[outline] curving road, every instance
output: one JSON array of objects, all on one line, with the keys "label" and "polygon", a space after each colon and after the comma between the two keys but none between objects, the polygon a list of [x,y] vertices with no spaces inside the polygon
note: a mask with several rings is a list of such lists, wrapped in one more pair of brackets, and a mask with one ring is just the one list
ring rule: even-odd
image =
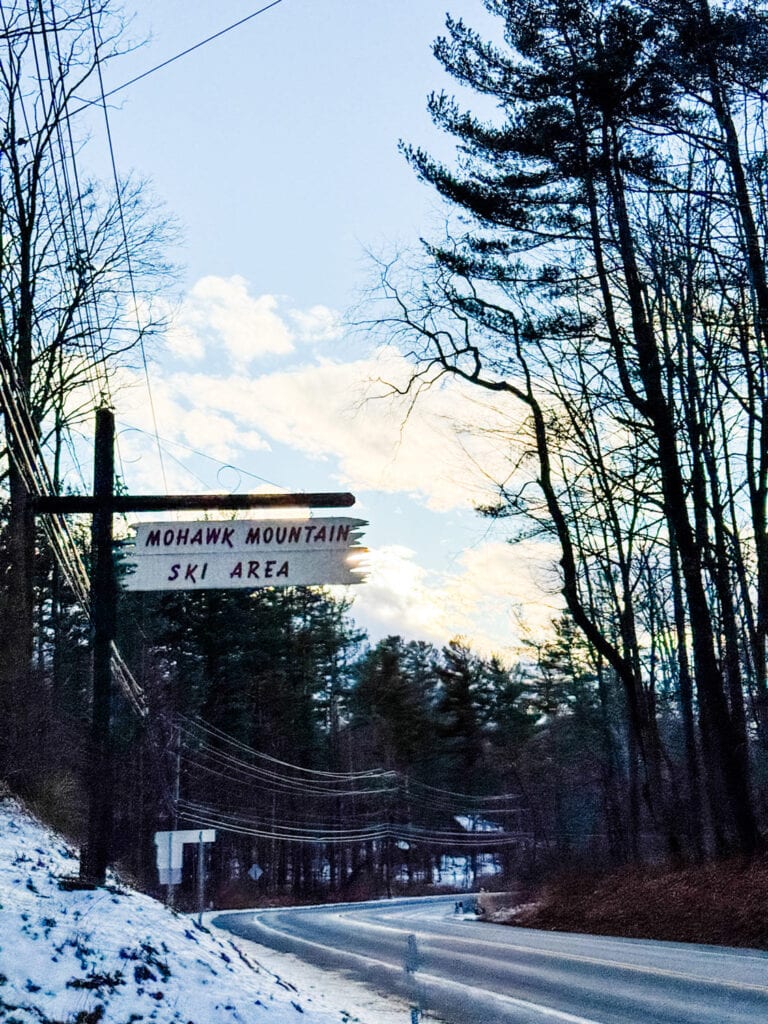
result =
[{"label": "curving road", "polygon": [[218,915],[211,923],[232,933],[281,951],[290,951],[323,967],[346,971],[385,991],[398,993],[454,1024],[757,1024],[768,1019],[768,952],[547,932],[481,923],[453,912],[456,896],[359,904],[237,912]]}]

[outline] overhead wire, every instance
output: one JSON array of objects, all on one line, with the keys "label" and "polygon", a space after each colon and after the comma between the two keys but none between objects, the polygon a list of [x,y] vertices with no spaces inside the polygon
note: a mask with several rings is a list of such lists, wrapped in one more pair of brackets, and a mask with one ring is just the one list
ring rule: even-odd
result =
[{"label": "overhead wire", "polygon": [[[63,139],[60,118],[56,118],[55,133],[58,142],[59,160],[58,165],[61,169],[72,223],[77,237],[77,220],[68,165],[71,161],[79,214],[80,237],[70,248],[72,265],[79,271],[78,254],[88,251],[88,232],[83,204],[83,193],[80,183],[71,113],[66,105],[63,109],[68,135],[68,146]],[[78,310],[85,323],[84,336],[91,345],[91,364],[97,375],[101,371],[100,389],[96,390],[94,380],[86,377],[86,385],[90,387],[93,407],[107,399],[112,405],[112,389],[109,376],[105,371],[108,362],[98,304],[90,301],[78,304]],[[138,692],[138,685],[133,678],[117,645],[113,643],[113,668],[122,684],[129,683],[134,692]],[[119,183],[114,172],[116,201],[118,205],[124,248],[132,285],[133,278]],[[38,0],[51,94],[55,91],[55,81],[51,65],[50,50],[42,7],[42,0]],[[85,480],[72,437],[69,423],[62,427],[68,439],[73,463],[84,485]],[[51,20],[56,48],[57,62],[61,67],[61,50],[54,1],[50,0]],[[143,345],[137,311],[135,290],[132,286],[133,309],[137,318],[137,330],[143,356]],[[120,447],[116,442],[116,452],[124,479],[125,474]],[[58,176],[54,175],[56,191],[61,206]],[[90,28],[93,39],[94,27],[91,9]],[[67,217],[62,219],[62,226],[67,234]],[[149,397],[154,410],[152,391]],[[113,157],[113,172],[116,164]],[[96,337],[100,343],[96,348]],[[142,704],[142,715],[146,709]],[[95,323],[91,323],[91,313]]]},{"label": "overhead wire", "polygon": [[253,756],[276,765],[290,769],[302,774],[334,779],[391,778],[396,777],[397,773],[392,770],[378,768],[370,769],[360,772],[336,772],[306,768],[286,762],[256,750],[208,723],[204,722],[198,718],[191,718],[181,715],[179,719],[181,727],[192,733],[196,730],[214,736],[220,740]]},{"label": "overhead wire", "polygon": [[283,0],[271,0],[273,1],[200,41],[105,93],[95,100],[87,101],[73,113],[78,113],[89,107],[105,100],[172,64],[184,57],[226,34],[236,29],[280,4]]},{"label": "overhead wire", "polygon": [[[71,125],[65,105],[64,112],[68,137],[68,147],[65,143],[61,118],[55,118],[54,130],[47,139],[53,166],[61,171],[53,175],[61,227],[65,241],[66,262],[60,255],[57,262],[63,293],[68,290],[67,270],[77,277],[77,288],[81,288],[81,254],[87,251],[87,229]],[[101,386],[97,390],[97,379],[105,364],[104,346],[99,353],[96,339],[103,337],[98,305],[90,302],[76,302],[76,313],[80,326],[80,332],[91,352],[91,364],[95,371],[95,378],[88,374],[83,383],[90,392],[94,407],[100,394],[109,394],[109,383],[105,373]],[[37,0],[37,4],[51,103],[55,104],[58,83],[53,70],[51,49],[42,0]],[[67,444],[72,462],[85,486],[85,478],[72,442],[68,421],[63,418],[59,422],[57,409],[57,444]],[[57,67],[62,67],[62,60],[54,0],[51,0],[51,21],[53,25]],[[43,191],[42,197],[51,237],[56,235],[47,192]],[[41,88],[43,78],[39,62],[37,33],[32,32],[32,45]],[[64,340],[62,337],[56,351],[60,372],[64,355]],[[68,151],[71,155],[71,175],[74,180],[77,203],[77,214],[70,177]],[[31,28],[33,21],[28,0],[27,8]],[[56,491],[58,481],[54,478],[53,485]],[[56,141],[56,153],[54,149],[54,137]],[[27,136],[32,137],[28,127]]]},{"label": "overhead wire", "polygon": [[[15,373],[4,347],[0,353],[0,384],[2,388],[3,402],[7,420],[14,438],[14,456],[18,471],[21,473],[28,491],[33,494],[53,494],[53,488],[28,410],[15,380]],[[51,537],[54,545],[60,552],[65,570],[69,572],[71,584],[76,593],[87,598],[87,587],[84,594],[80,586],[85,571],[76,546],[72,541],[67,522],[62,516],[45,517],[44,527]]]},{"label": "overhead wire", "polygon": [[[99,95],[97,99],[89,101],[67,115],[67,123],[71,132],[71,117],[90,106],[98,105],[102,108],[117,202],[124,239],[126,260],[134,308],[138,320],[138,307],[133,269],[127,235],[123,205],[107,103],[108,98],[164,68],[263,14],[280,4],[283,0],[273,0],[255,11],[205,38],[109,91],[105,90],[100,52],[100,46],[92,3],[88,0],[88,8],[94,46],[95,65],[99,84]],[[168,489],[162,447],[160,443],[156,412],[141,328],[137,323],[139,341],[161,474],[166,492]]]},{"label": "overhead wire", "polygon": [[303,796],[312,795],[329,799],[338,799],[344,797],[380,796],[400,792],[398,787],[370,789],[330,789],[311,785],[305,781],[260,771],[244,764],[233,763],[229,758],[210,756],[210,751],[204,751],[209,761],[220,766],[220,771],[203,761],[197,756],[183,755],[183,761],[191,767],[208,772],[232,783],[240,781],[249,785],[260,782],[265,784],[271,792],[279,791]]},{"label": "overhead wire", "polygon": [[[219,459],[210,454],[178,440],[161,436],[160,441],[166,445],[172,445],[183,449],[198,457],[215,463],[223,469],[231,469],[241,476],[246,476],[273,487],[277,490],[283,489],[283,485],[224,460]],[[135,425],[123,422],[122,426],[123,430],[134,431],[153,437],[151,433]],[[206,482],[197,477],[204,484]],[[190,472],[189,467],[184,467]]]},{"label": "overhead wire", "polygon": [[[169,491],[162,447],[160,441],[156,410],[141,327],[138,323],[138,307],[135,280],[127,235],[123,205],[107,103],[107,98],[169,65],[248,22],[279,4],[283,0],[275,0],[180,52],[112,90],[105,91],[100,52],[100,46],[92,3],[88,0],[88,8],[94,46],[95,63],[99,85],[99,97],[72,112],[72,116],[82,111],[85,107],[98,104],[102,108],[117,203],[124,241],[126,262],[134,309],[137,319],[138,337],[161,475],[165,492]],[[72,123],[68,114],[68,124]]]},{"label": "overhead wire", "polygon": [[[297,776],[289,776],[269,771],[231,756],[206,744],[198,746],[193,752],[185,751],[182,755],[182,760],[191,773],[196,770],[227,780],[229,785],[242,784],[251,787],[262,785],[270,791],[305,796],[311,795],[326,799],[333,799],[358,797],[390,802],[393,796],[399,797],[400,801],[412,808],[421,807],[433,812],[438,811],[467,818],[472,824],[473,829],[482,830],[485,816],[493,813],[496,817],[520,814],[520,805],[469,809],[462,803],[421,799],[413,795],[407,779],[398,774],[388,781],[388,786],[378,785],[365,788],[340,788],[326,784],[312,784]],[[514,797],[508,793],[505,798],[507,802]]]},{"label": "overhead wire", "polygon": [[513,846],[531,838],[531,833],[526,831],[469,833],[464,831],[436,830],[405,824],[382,822],[368,828],[348,829],[327,827],[308,828],[304,826],[290,826],[244,815],[229,813],[216,808],[181,799],[178,805],[182,817],[188,822],[230,832],[275,840],[317,844],[324,843],[355,844],[384,839],[449,846],[453,848],[483,850],[490,851],[498,847]]},{"label": "overhead wire", "polygon": [[159,466],[165,493],[168,487],[162,448],[160,444],[156,410],[143,335],[143,330],[139,321],[139,304],[123,204],[121,184],[119,178],[104,85],[101,56],[101,41],[98,36],[92,1],[88,0],[88,8],[94,51],[94,57],[97,74],[106,135],[124,248],[124,252],[136,325],[138,342],[140,351],[159,461]]},{"label": "overhead wire", "polygon": [[[382,832],[393,826],[390,822],[377,820],[358,825],[347,822],[341,823],[336,826],[330,824],[326,818],[318,821],[304,819],[298,825],[295,818],[279,818],[275,815],[270,815],[270,828],[292,835],[304,834],[308,836],[324,834],[347,835],[352,838],[376,832]],[[248,825],[254,823],[255,818],[241,810],[234,810],[211,806],[197,801],[183,799],[179,801],[180,808],[194,809],[201,813],[207,813],[225,820]],[[260,820],[264,820],[265,816],[261,815]]]},{"label": "overhead wire", "polygon": [[[30,494],[53,494],[50,483],[40,471],[40,464],[33,456],[34,447],[29,428],[25,422],[8,372],[7,353],[3,352],[4,358],[0,359],[0,384],[7,420],[14,438],[13,458]],[[77,598],[87,612],[89,599],[86,573],[75,544],[72,540],[68,525],[62,516],[44,517],[43,527],[61,564],[67,579]]]},{"label": "overhead wire", "polygon": [[[83,283],[80,277],[82,271],[81,262],[88,250],[86,220],[79,172],[75,156],[75,143],[68,109],[65,102],[62,111],[67,134],[67,142],[65,146],[62,118],[56,116],[53,133],[49,135],[48,144],[54,163],[61,170],[68,215],[62,216],[62,227],[68,242],[68,230],[71,225],[73,236],[68,255],[71,269],[78,277],[77,287],[81,287]],[[89,302],[77,303],[77,311],[82,327],[86,345],[90,346],[93,364],[97,378],[105,363],[100,318],[98,306]],[[63,83],[57,81],[52,64],[50,47],[42,0],[37,0],[51,100],[54,104],[58,85],[63,89]],[[56,67],[62,67],[62,55],[55,6],[51,0],[51,19],[56,50]],[[59,175],[53,175],[60,210],[63,208]],[[90,388],[95,402],[96,398],[95,382],[88,377],[85,385]],[[109,397],[109,383],[105,373],[101,386],[105,394]],[[53,148],[54,135],[56,139],[58,153],[58,165]],[[37,41],[33,32],[33,48],[37,62]]]},{"label": "overhead wire", "polygon": [[[80,232],[85,240],[87,233],[71,122],[72,112],[63,97],[61,118],[56,118],[55,131],[49,135],[48,142],[54,166],[59,166],[61,177],[54,175],[62,228],[71,265],[77,273],[80,253],[88,250],[78,246],[76,207],[79,212]],[[15,451],[29,491],[33,494],[53,494],[55,489],[46,471],[41,476],[40,469],[45,463],[37,432],[23,398],[23,391],[17,388],[12,374],[2,360],[2,392],[15,442]],[[137,294],[104,86],[99,38],[92,4],[89,0],[88,9],[93,46],[95,68],[99,83],[100,102],[103,112],[121,231],[134,311],[137,317],[137,333],[151,409],[161,471],[165,483],[165,471],[141,326],[138,322]],[[62,516],[44,516],[43,526],[69,585],[86,614],[90,614],[89,587],[87,573],[66,522]],[[78,305],[78,314],[84,318],[82,335],[92,347],[92,365],[98,370],[106,367],[103,331],[100,324],[91,322],[91,304]],[[54,76],[48,32],[42,0],[36,0],[51,100],[55,105],[57,86],[63,89],[63,82]],[[138,710],[145,710],[138,685],[133,679],[120,653],[113,643],[113,661],[117,676]],[[137,77],[143,78],[248,21],[282,1],[274,1]],[[30,0],[26,4],[38,81],[41,89],[44,80]],[[61,46],[54,4],[51,0],[51,21],[57,54],[57,66],[61,68]],[[105,373],[100,391],[108,398],[110,393],[109,377]],[[32,137],[25,106],[22,114],[27,124],[27,137]],[[62,119],[66,127],[68,138],[66,146],[62,132]],[[133,83],[128,82],[109,93],[119,91]],[[52,229],[50,206],[45,211]],[[53,148],[55,136],[58,147],[58,160]],[[8,26],[3,10],[3,21],[7,36]],[[71,162],[74,190],[68,168]],[[98,321],[98,308],[92,312]]]},{"label": "overhead wire", "polygon": [[[14,376],[9,373],[9,357],[4,348],[0,352],[0,385],[6,417],[15,439],[13,456],[28,492],[32,495],[53,496],[54,490],[25,404],[13,387]],[[42,517],[43,528],[69,585],[86,616],[90,617],[91,609],[89,576],[66,519],[60,515],[47,515]],[[142,689],[133,677],[124,660],[113,643],[113,668],[118,682],[135,710],[142,716],[146,715],[147,708]]]},{"label": "overhead wire", "polygon": [[325,842],[342,844],[349,842],[360,843],[388,838],[387,829],[375,830],[351,838],[341,837],[329,833],[312,835],[273,832],[267,828],[252,824],[238,823],[196,808],[189,808],[184,811],[184,818],[191,824],[215,828],[219,830],[259,838],[288,841],[292,843],[317,844]]},{"label": "overhead wire", "polygon": [[[496,819],[513,816],[512,828],[484,816],[487,808],[467,807],[467,800],[477,801],[483,798],[424,785],[424,794],[402,773],[377,768],[361,772],[330,772],[305,768],[267,755],[199,719],[180,718],[179,734],[185,741],[181,762],[184,777],[195,792],[205,779],[216,779],[217,806],[199,799],[179,798],[177,813],[187,821],[241,834],[287,841],[346,844],[389,839],[478,850],[518,844],[531,835],[520,826],[520,794],[508,793],[484,798]],[[411,816],[420,810],[428,812],[429,820],[438,815],[443,824],[414,821]],[[329,813],[327,799],[335,801],[337,807]],[[504,806],[516,800],[517,806]]]},{"label": "overhead wire", "polygon": [[[138,300],[106,98],[256,17],[282,1],[276,0],[109,92],[105,93],[99,38],[92,4],[89,0],[88,7],[95,65],[99,83],[99,100],[103,113],[133,307],[137,320],[137,333],[151,409],[161,471],[165,484],[165,470],[141,325],[138,321]],[[55,131],[49,135],[48,142],[54,165],[59,167],[62,176],[54,175],[59,210],[62,214],[62,228],[72,268],[78,272],[77,258],[88,249],[77,245],[76,206],[79,212],[80,232],[85,240],[87,233],[71,121],[72,113],[64,100],[61,110],[68,135],[68,146],[64,143],[61,118],[56,118]],[[12,369],[3,358],[0,362],[0,375],[3,400],[14,437],[14,451],[30,494],[51,494],[55,492],[23,393],[16,385]],[[88,576],[66,520],[61,516],[44,516],[43,526],[69,585],[86,614],[91,614]],[[78,313],[83,319],[82,337],[92,346],[92,364],[97,370],[106,366],[103,331],[100,324],[91,322],[91,304],[78,305]],[[117,647],[113,644],[113,668],[137,710],[145,711],[140,691]],[[48,33],[42,0],[36,0],[51,99],[55,104],[57,86],[63,88],[63,81],[54,77]],[[26,3],[38,81],[42,90],[43,79],[31,4]],[[61,46],[54,4],[51,0],[51,21],[58,58],[57,63],[61,68]],[[102,394],[109,397],[109,379],[105,372],[101,387]],[[31,137],[26,109],[22,109],[27,125],[27,136]],[[51,211],[47,204],[45,211],[52,229]],[[54,134],[58,147],[58,162],[53,147]],[[3,11],[4,28],[8,35],[8,25]],[[68,168],[70,162],[72,167],[73,189]],[[92,312],[98,321],[98,308]],[[97,338],[101,351],[96,350]]]},{"label": "overhead wire", "polygon": [[[0,392],[12,443],[10,454],[30,495],[54,495],[55,489],[41,445],[40,434],[28,405],[25,388],[18,382],[15,366],[6,347],[0,348]],[[58,514],[42,517],[42,525],[55,556],[76,599],[86,614],[91,614],[88,575],[66,520]],[[53,133],[48,133],[47,142],[54,166],[58,166],[64,175],[69,198],[66,207],[62,200],[58,175],[55,180],[65,244],[63,256],[72,251],[72,237],[68,227],[77,230],[70,188],[66,174],[66,157],[63,142],[59,134],[60,158],[58,164],[53,147]],[[143,714],[145,709],[140,689],[120,658],[116,660],[116,676],[135,710]],[[42,94],[44,76],[41,69],[32,8],[27,0],[26,9],[33,46],[33,55],[39,88]],[[38,2],[41,30],[46,45],[46,62],[51,93],[51,104],[55,107],[55,84],[52,71],[42,4]],[[56,234],[46,194],[40,206],[40,215],[47,217],[51,233]],[[20,102],[20,113],[25,122],[28,138],[34,138],[22,91]],[[89,322],[84,333],[87,339],[93,340],[95,332]],[[0,9],[6,34],[8,29],[5,9]],[[71,257],[75,263],[77,247]],[[57,270],[62,273],[61,258]],[[69,150],[74,161],[74,149]],[[94,358],[97,367],[100,361]]]},{"label": "overhead wire", "polygon": [[[236,766],[250,777],[295,782],[290,777],[250,764],[242,757],[234,757],[221,748],[199,738],[206,735],[239,751],[243,754],[296,773],[295,785],[306,789],[305,777],[310,776],[326,784],[317,791],[333,795],[332,784],[371,781],[387,782],[387,786],[379,785],[354,791],[355,795],[385,794],[395,792],[406,794],[409,801],[440,809],[462,807],[465,813],[471,813],[468,805],[480,805],[471,809],[476,813],[483,809],[496,814],[517,811],[521,797],[520,793],[510,793],[486,795],[470,794],[431,786],[395,770],[376,768],[353,772],[334,772],[305,768],[277,759],[253,748],[198,718],[179,717],[181,732],[194,741],[196,750],[201,750],[224,765]],[[513,804],[509,808],[503,804]]]},{"label": "overhead wire", "polygon": [[[68,168],[67,149],[68,147],[73,166],[73,174],[76,185],[75,190],[80,216],[80,228],[83,236],[87,238],[87,231],[82,203],[82,195],[75,157],[75,147],[69,113],[65,108],[69,137],[69,147],[66,146],[61,134],[61,119],[56,120],[56,134],[59,151],[58,167],[60,168],[68,202],[70,219],[77,234],[77,223]],[[75,546],[58,544],[54,535],[52,541],[65,565],[67,578],[86,614],[90,611],[87,574],[81,561],[79,565],[72,565],[71,550],[77,551]],[[90,303],[79,306],[82,315],[85,309],[86,324],[83,334],[92,345],[92,364],[95,368],[104,367],[106,360],[103,347],[101,326],[97,323],[95,327],[90,323]],[[127,687],[137,710],[144,711],[143,703],[136,700],[138,689],[117,646],[113,643],[113,668],[124,689]],[[123,241],[130,273],[134,311],[137,306],[136,297],[123,211],[113,152],[113,165],[116,193],[119,209],[123,234]],[[46,52],[46,61],[52,97],[56,86],[51,68],[50,51],[41,0],[37,0],[40,14],[42,34]],[[82,249],[75,243],[67,247],[73,253],[71,261],[77,268],[77,255],[87,249],[84,238]],[[60,66],[60,44],[57,27],[55,23],[55,12],[51,3],[55,42]],[[92,8],[89,8],[92,34],[94,39],[94,50],[98,48],[92,14]],[[105,375],[102,385],[102,394],[110,395],[109,379]],[[55,175],[55,183],[60,207],[66,206],[61,201],[58,175]],[[62,214],[62,227],[68,237],[67,216]],[[39,69],[39,57],[35,46],[35,57],[38,69],[38,77],[41,82],[43,77]],[[54,520],[59,526],[66,526],[66,520],[56,516]],[[95,349],[95,338],[101,339],[101,348],[100,352]],[[50,532],[49,517],[43,519],[48,533]],[[53,489],[48,480],[48,486],[44,488],[46,493],[51,494]],[[28,440],[37,436],[34,430],[28,431]],[[34,485],[30,488],[38,493],[40,488]],[[93,312],[98,322],[98,309]],[[141,330],[139,325],[138,332],[141,343]],[[32,16],[28,0],[28,13]],[[51,151],[54,161],[56,156]],[[49,141],[52,147],[52,136]],[[33,38],[37,35],[32,31]],[[100,74],[100,62],[98,68]],[[144,366],[146,371],[145,357]]]}]

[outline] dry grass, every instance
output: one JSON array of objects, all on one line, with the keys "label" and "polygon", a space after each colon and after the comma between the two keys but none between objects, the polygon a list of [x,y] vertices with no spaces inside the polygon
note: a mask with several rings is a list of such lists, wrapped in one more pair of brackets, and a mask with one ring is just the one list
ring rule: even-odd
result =
[{"label": "dry grass", "polygon": [[768,949],[768,859],[762,858],[747,863],[734,861],[675,870],[655,869],[626,869],[598,879],[571,875],[543,887],[535,904],[524,907],[503,923],[538,928],[640,938]]}]

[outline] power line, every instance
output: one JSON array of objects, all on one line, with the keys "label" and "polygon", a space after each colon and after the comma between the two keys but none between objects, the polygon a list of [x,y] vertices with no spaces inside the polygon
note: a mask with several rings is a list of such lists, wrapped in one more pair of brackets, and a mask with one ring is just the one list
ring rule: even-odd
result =
[{"label": "power line", "polygon": [[[0,345],[0,395],[7,419],[14,438],[14,454],[18,470],[22,475],[26,489],[33,495],[53,495],[53,486],[25,400],[15,376],[15,371],[5,348]],[[68,525],[63,516],[43,516],[43,526],[56,558],[76,598],[86,615],[90,617],[90,587],[88,574]],[[142,716],[147,713],[142,689],[133,677],[116,648],[113,647],[113,663],[117,679],[134,709]]]},{"label": "power line", "polygon": [[139,319],[139,311],[137,293],[120,185],[105,94],[100,53],[100,42],[97,32],[92,3],[88,0],[88,8],[94,51],[94,56],[98,79],[107,140],[125,255],[138,339],[158,453],[160,469],[165,492],[168,488],[162,450],[160,443],[155,406],[143,336],[143,332]]},{"label": "power line", "polygon": [[528,831],[491,831],[472,833],[464,831],[439,830],[382,821],[365,828],[336,828],[327,825],[314,827],[287,825],[281,822],[266,822],[265,818],[232,813],[191,801],[181,800],[178,805],[182,817],[191,823],[243,835],[293,842],[319,844],[323,843],[358,844],[375,840],[390,839],[408,842],[449,846],[453,848],[488,851],[499,847],[519,845],[523,841],[533,837]]},{"label": "power line", "polygon": [[[160,440],[163,444],[176,446],[198,457],[217,464],[221,470],[230,469],[242,476],[246,476],[268,485],[277,490],[286,489],[285,486],[232,463],[217,458],[190,445],[180,441],[161,436]],[[154,437],[153,433],[123,421],[122,426],[122,432],[129,431],[134,431],[150,437]],[[192,473],[202,484],[206,485],[206,482],[167,451],[166,453],[169,457],[174,459],[188,472]]]},{"label": "power line", "polygon": [[[39,215],[46,218],[52,239],[61,231],[65,245],[57,248],[58,257],[56,267],[65,294],[68,285],[63,271],[68,265],[76,269],[79,251],[77,221],[67,165],[72,164],[82,231],[86,229],[71,132],[67,149],[62,132],[62,119],[66,121],[68,99],[63,79],[54,77],[42,0],[36,0],[40,31],[36,30],[32,3],[27,0],[26,13],[29,26],[25,36],[32,39],[31,58],[49,130],[41,133],[28,115],[23,88],[17,94],[19,110],[25,124],[27,141],[37,137],[36,159],[41,160],[46,149],[50,155],[58,204],[57,220],[54,224],[48,192],[44,188],[38,198]],[[28,384],[20,382],[9,348],[0,346],[0,393],[12,442],[8,455],[12,458],[28,492],[33,495],[53,495],[55,488],[43,453],[39,427],[29,408]],[[88,574],[66,520],[60,516],[47,516],[41,521],[55,559],[83,611],[90,616],[90,599]],[[95,330],[90,321],[90,310],[85,293],[75,292],[69,317],[56,324],[55,354],[62,355],[66,331],[73,325],[75,315],[81,318],[81,329],[87,341],[94,345],[96,337],[102,338],[100,325]],[[115,673],[135,710],[144,713],[141,690],[118,656]],[[38,36],[42,38],[50,99],[44,97],[44,76],[38,49]],[[97,368],[105,363],[103,351],[100,358],[94,346],[91,364]],[[62,67],[59,39],[54,17],[57,65]],[[5,32],[8,38],[8,24],[5,8],[0,8]],[[64,203],[57,168],[61,171],[66,199]],[[20,56],[15,71],[21,77],[23,70]],[[9,119],[13,114],[13,98],[9,96]],[[78,278],[75,289],[85,288],[84,283]]]},{"label": "power line", "polygon": [[184,716],[180,716],[181,727],[192,734],[197,730],[210,735],[256,758],[261,759],[277,766],[283,767],[302,775],[328,779],[343,780],[382,778],[389,779],[397,777],[397,773],[391,770],[376,768],[366,770],[359,772],[335,772],[306,768],[280,760],[257,750],[253,748],[200,719],[192,719]]},{"label": "power line", "polygon": [[[64,252],[59,255],[57,266],[65,292],[64,265],[70,265],[76,270],[80,248],[77,243],[78,227],[68,170],[70,162],[75,179],[77,204],[80,212],[80,226],[85,240],[87,232],[67,106],[68,99],[63,78],[54,76],[42,0],[36,0],[51,104],[44,102],[45,116],[53,129],[45,132],[39,142],[39,157],[47,147],[50,154],[60,218],[57,222],[64,236]],[[55,489],[42,449],[39,429],[29,408],[27,390],[18,380],[15,366],[7,348],[0,348],[0,393],[13,443],[9,456],[13,459],[29,493],[35,495],[52,495]],[[88,574],[66,520],[61,516],[44,516],[42,524],[55,558],[84,613],[90,617],[90,592]],[[95,338],[103,338],[100,323],[95,330],[90,321],[90,308],[84,293],[72,297],[73,313],[81,317],[81,328],[87,341],[93,346],[92,365],[97,368],[106,364],[102,340],[100,357],[95,348]],[[116,676],[134,710],[143,715],[146,710],[142,692],[116,649],[113,653]],[[35,75],[42,101],[45,77],[41,68],[32,4],[27,0],[26,11],[29,26],[26,38],[31,38]],[[51,237],[57,236],[47,191],[43,190],[40,202],[41,216],[47,217]],[[19,104],[29,140],[40,134],[31,122],[26,109],[24,90],[19,90]],[[60,69],[67,64],[62,58],[54,11],[53,24],[57,63]],[[72,324],[71,319],[57,325],[59,354],[63,352],[64,330]],[[69,147],[65,145],[62,133],[62,118],[67,124]],[[63,176],[66,203],[63,203],[57,165]],[[4,31],[8,37],[8,24],[5,10],[1,7]],[[85,288],[85,283],[78,278],[75,289]],[[58,145],[58,163],[54,145],[54,136]],[[19,59],[18,74],[23,74]]]},{"label": "power line", "polygon": [[[69,112],[64,96],[61,111],[66,126],[68,146],[64,142],[61,117],[55,117],[54,132],[49,136],[48,143],[53,161],[55,187],[62,216],[61,225],[68,243],[68,225],[72,230],[72,243],[69,247],[69,264],[76,277],[76,288],[85,287],[80,264],[88,250],[86,220],[72,128]],[[77,314],[84,331],[86,345],[90,345],[94,369],[106,367],[105,350],[98,306],[83,301],[77,305]],[[50,91],[53,102],[58,86],[63,89],[63,82],[54,75],[42,0],[37,1]],[[54,2],[51,0],[51,19],[56,50],[56,63],[60,69],[63,65],[59,32]],[[62,203],[59,176],[55,173],[56,161],[53,137],[55,133],[56,138],[67,206],[65,211]],[[105,372],[100,385],[108,395],[109,383]],[[37,45],[33,31],[33,48],[37,62]],[[69,170],[70,163],[74,182],[74,199]],[[79,215],[79,230],[75,208],[76,204]],[[78,234],[83,244],[78,246]],[[95,386],[92,390],[95,400]]]},{"label": "power line", "polygon": [[[307,768],[278,759],[253,748],[198,718],[178,717],[181,733],[196,742],[196,751],[202,751],[213,760],[236,769],[250,778],[260,778],[309,791],[330,795],[338,792],[333,786],[354,783],[358,785],[367,781],[375,784],[369,787],[356,789],[351,795],[373,795],[399,792],[411,801],[442,809],[448,807],[470,814],[485,811],[496,814],[519,811],[520,793],[509,793],[481,795],[443,789],[420,782],[396,770],[376,768],[353,772],[336,772]],[[285,770],[291,774],[263,768],[245,761],[246,756]],[[235,756],[220,747],[215,747],[202,735],[239,751],[244,756]],[[192,752],[188,752],[187,757],[192,757]]]},{"label": "power line", "polygon": [[102,103],[108,98],[164,68],[213,41],[230,32],[280,4],[283,0],[273,0],[273,1],[243,18],[182,51],[105,93],[95,100],[85,101],[82,106],[72,113],[78,113],[90,106]]},{"label": "power line", "polygon": [[377,768],[359,772],[331,772],[305,768],[273,757],[255,749],[199,719],[179,718],[180,733],[189,742],[181,761],[185,778],[193,793],[206,792],[206,778],[214,783],[217,807],[195,796],[178,800],[178,813],[187,821],[233,833],[286,842],[356,844],[373,841],[392,840],[478,851],[516,845],[530,838],[530,833],[520,827],[521,795],[509,793],[479,797],[415,783],[399,772]]}]

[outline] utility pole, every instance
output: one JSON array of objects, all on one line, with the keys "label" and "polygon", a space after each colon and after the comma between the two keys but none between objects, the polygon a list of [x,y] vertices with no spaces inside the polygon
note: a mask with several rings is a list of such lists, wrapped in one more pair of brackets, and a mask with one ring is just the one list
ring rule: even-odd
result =
[{"label": "utility pole", "polygon": [[94,469],[94,506],[92,520],[91,619],[92,673],[92,712],[89,757],[88,795],[89,803],[87,840],[80,867],[81,882],[103,884],[109,860],[113,822],[113,791],[114,785],[111,735],[112,699],[112,673],[111,666],[112,644],[115,638],[117,589],[112,552],[113,530],[112,500],[114,489],[114,415],[111,409],[101,408],[96,414]]},{"label": "utility pole", "polygon": [[115,512],[137,512],[222,509],[348,507],[355,503],[355,496],[347,492],[222,495],[155,495],[133,496],[114,494],[114,412],[107,408],[99,408],[96,413],[93,496],[30,496],[29,503],[34,514],[88,513],[92,515],[91,624],[92,678],[92,713],[88,765],[88,820],[87,839],[80,866],[80,883],[88,886],[104,884],[112,847],[114,771],[111,722],[113,697],[112,674],[112,647],[116,631],[118,591],[113,560],[113,516]]}]

